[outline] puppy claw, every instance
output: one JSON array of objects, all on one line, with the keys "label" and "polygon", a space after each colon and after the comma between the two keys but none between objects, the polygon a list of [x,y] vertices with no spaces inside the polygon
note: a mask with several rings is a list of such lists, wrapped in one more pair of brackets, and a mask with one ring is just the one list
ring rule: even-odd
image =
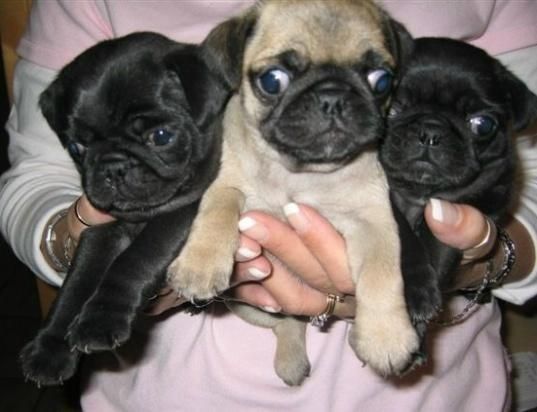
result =
[{"label": "puppy claw", "polygon": [[22,349],[19,357],[21,363],[22,371],[26,381],[31,381],[36,383],[39,387],[46,386],[63,384],[65,380],[70,378],[75,372],[79,357],[77,353],[72,353],[65,341],[61,338],[47,334],[39,334],[34,340],[29,343]]},{"label": "puppy claw", "polygon": [[[233,267],[233,258],[231,254],[227,260],[217,261],[214,259],[201,259],[187,258],[182,255],[171,264],[168,271],[168,282],[175,291],[190,301],[194,306],[198,300],[208,300],[213,298],[223,291],[229,288],[230,280]],[[195,262],[203,262],[199,266]]]}]

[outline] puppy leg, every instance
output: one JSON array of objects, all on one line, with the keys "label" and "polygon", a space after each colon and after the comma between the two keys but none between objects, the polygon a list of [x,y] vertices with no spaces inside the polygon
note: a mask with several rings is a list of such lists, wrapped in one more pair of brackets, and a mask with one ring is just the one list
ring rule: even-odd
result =
[{"label": "puppy leg", "polygon": [[305,336],[307,324],[304,320],[299,319],[295,317],[275,314],[270,314],[248,305],[237,302],[228,302],[227,305],[233,312],[248,322],[258,326],[272,329],[277,339],[277,346],[274,361],[274,365],[276,373],[287,385],[292,386],[300,385],[309,374],[311,367],[307,356]]},{"label": "puppy leg", "polygon": [[359,358],[383,376],[403,373],[414,360],[414,355],[418,352],[420,344],[419,338],[410,320],[405,302],[399,255],[399,241],[395,228],[393,221],[382,224],[378,221],[360,221],[356,227],[344,232],[352,274],[356,283],[356,313],[355,322],[349,337],[350,343]]},{"label": "puppy leg", "polygon": [[[426,246],[428,240],[414,233],[405,217],[400,213],[398,207],[392,204],[395,219],[397,223],[401,247],[401,266],[404,282],[405,298],[411,320],[416,329],[422,343],[421,354],[424,362],[426,356],[424,344],[424,339],[428,323],[438,312],[442,303],[442,298],[440,288],[440,275],[431,262],[430,250]],[[439,243],[432,239],[434,243]],[[423,221],[422,225],[426,226]]]},{"label": "puppy leg", "polygon": [[244,200],[244,195],[236,189],[227,187],[219,187],[213,184],[208,190],[203,197],[198,215],[195,220],[186,244],[178,257],[173,261],[168,270],[168,282],[178,293],[189,299],[210,299],[229,287],[229,283],[234,263],[234,255],[237,248],[239,239],[238,224],[239,216]]},{"label": "puppy leg", "polygon": [[25,377],[41,385],[56,385],[72,377],[76,369],[80,353],[72,350],[66,339],[69,324],[77,314],[84,303],[97,288],[104,274],[113,260],[123,250],[124,246],[111,232],[117,234],[116,225],[112,223],[108,225],[96,226],[85,231],[80,240],[77,251],[69,273],[48,316],[45,326],[41,329],[36,337],[23,348],[20,354],[20,359]]},{"label": "puppy leg", "polygon": [[143,229],[133,240],[131,244],[115,261],[107,272],[98,289],[86,303],[79,315],[70,326],[69,342],[71,346],[85,352],[110,350],[124,343],[130,336],[133,323],[150,296],[154,296],[164,284],[166,270],[169,264],[178,253],[185,242],[192,222],[197,211],[197,204],[191,204],[181,209],[158,216],[148,222]]}]

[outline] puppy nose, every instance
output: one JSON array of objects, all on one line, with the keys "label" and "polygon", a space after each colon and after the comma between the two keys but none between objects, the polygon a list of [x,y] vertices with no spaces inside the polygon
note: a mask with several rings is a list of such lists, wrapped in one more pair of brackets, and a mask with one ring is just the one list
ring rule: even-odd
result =
[{"label": "puppy nose", "polygon": [[420,144],[425,146],[432,147],[436,146],[440,144],[441,137],[445,131],[449,126],[443,119],[436,117],[431,116],[423,119],[419,122],[418,140]]},{"label": "puppy nose", "polygon": [[336,82],[324,82],[317,86],[315,90],[317,95],[319,105],[321,112],[327,116],[332,117],[340,116],[346,107],[346,97],[349,89],[343,85]]},{"label": "puppy nose", "polygon": [[318,96],[320,109],[323,114],[329,117],[335,117],[341,115],[345,107],[345,101],[341,92],[337,91],[328,91]]},{"label": "puppy nose", "polygon": [[418,139],[421,145],[428,146],[436,146],[439,144],[440,140],[440,136],[436,131],[432,130],[425,130],[422,128],[419,135]]}]

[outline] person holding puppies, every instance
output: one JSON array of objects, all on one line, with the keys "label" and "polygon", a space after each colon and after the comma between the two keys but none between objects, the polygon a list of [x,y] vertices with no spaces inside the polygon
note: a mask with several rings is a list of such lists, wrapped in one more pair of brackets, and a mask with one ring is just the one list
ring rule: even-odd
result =
[{"label": "person holding puppies", "polygon": [[[88,367],[95,371],[87,376],[82,401],[85,410],[312,410],[455,410],[504,409],[509,401],[508,376],[499,332],[500,316],[496,303],[488,303],[455,328],[439,328],[435,333],[434,359],[425,368],[398,380],[383,380],[358,361],[347,344],[348,322],[334,321],[327,332],[308,327],[308,338],[312,368],[311,375],[299,388],[286,388],[272,372],[273,337],[270,331],[251,326],[217,306],[197,316],[167,312],[166,319],[148,318],[150,334],[142,327],[135,338],[117,353],[95,357]],[[78,175],[37,109],[37,97],[66,62],[97,41],[139,29],[159,31],[178,41],[200,42],[213,25],[249,6],[250,2],[227,2],[209,6],[202,2],[183,2],[167,7],[167,3],[133,2],[127,8],[114,2],[36,2],[28,30],[19,49],[22,59],[16,70],[14,109],[7,127],[11,135],[10,152],[13,168],[3,176],[0,196],[2,231],[20,258],[49,283],[61,285],[62,276],[38,247],[44,230],[58,212],[67,209],[66,217],[57,220],[55,230],[75,240],[86,227],[110,221],[110,216],[94,208],[83,194],[76,209],[73,205],[80,194]],[[355,292],[348,272],[344,241],[328,222],[308,205],[290,203],[285,209],[287,223],[257,211],[246,212],[238,223],[243,235],[236,257],[234,297],[270,311],[315,317],[326,311],[328,293],[351,295]],[[498,56],[536,92],[536,5],[532,2],[497,2],[485,10],[480,2],[468,2],[455,6],[435,1],[430,10],[385,1],[386,10],[395,18],[405,24],[413,35],[446,35],[473,41]],[[508,278],[493,292],[497,297],[521,304],[537,292],[537,276],[534,270],[536,217],[531,199],[531,175],[527,175],[521,205],[505,228],[520,252]],[[465,251],[483,243],[479,251],[485,255],[497,242],[493,237],[488,238],[486,219],[475,208],[436,200],[428,205],[424,213],[429,227],[441,241]],[[460,273],[459,288],[481,283],[483,265],[479,262]],[[526,137],[517,141],[525,170],[530,170],[534,150]],[[343,319],[354,315],[352,298],[333,304],[332,314]],[[173,293],[164,293],[152,308],[157,314],[180,302]],[[495,41],[494,30],[507,32],[511,26],[511,43]],[[142,358],[132,360],[141,341],[147,340]],[[278,259],[270,262],[260,255],[264,247]],[[62,246],[57,244],[56,256],[64,256]],[[516,29],[507,23],[517,21]]]}]

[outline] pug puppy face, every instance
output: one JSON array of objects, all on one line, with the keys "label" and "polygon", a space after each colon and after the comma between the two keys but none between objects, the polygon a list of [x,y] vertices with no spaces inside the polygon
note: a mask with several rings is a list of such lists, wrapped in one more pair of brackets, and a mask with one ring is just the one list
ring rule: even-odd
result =
[{"label": "pug puppy face", "polygon": [[392,87],[396,70],[395,42],[400,42],[402,37],[410,37],[396,23],[388,19],[383,12],[370,3],[347,0],[339,0],[332,4],[317,0],[306,1],[263,2],[263,11],[244,52],[243,81],[240,93],[246,115],[251,126],[260,132],[264,140],[279,153],[288,167],[293,170],[303,170],[338,167],[352,160],[365,148],[376,142],[383,131],[383,116]]},{"label": "pug puppy face", "polygon": [[198,168],[212,151],[215,144],[215,135],[211,129],[216,122],[211,122],[218,113],[210,103],[201,102],[201,96],[210,91],[214,103],[219,102],[222,107],[226,92],[208,72],[196,46],[179,44],[155,33],[136,33],[122,38],[100,43],[79,56],[61,72],[58,77],[41,96],[40,104],[46,119],[57,133],[82,175],[82,185],[93,205],[119,218],[134,220],[144,219],[174,207],[174,199],[189,191]]},{"label": "pug puppy face", "polygon": [[396,91],[388,120],[388,132],[380,150],[380,157],[392,187],[404,197],[422,205],[431,197],[474,204],[487,213],[494,213],[505,206],[509,197],[514,167],[512,134],[526,126],[537,115],[537,98],[524,84],[496,60],[480,49],[458,41],[447,39],[425,39],[417,39],[413,55],[403,73],[401,82]]}]

